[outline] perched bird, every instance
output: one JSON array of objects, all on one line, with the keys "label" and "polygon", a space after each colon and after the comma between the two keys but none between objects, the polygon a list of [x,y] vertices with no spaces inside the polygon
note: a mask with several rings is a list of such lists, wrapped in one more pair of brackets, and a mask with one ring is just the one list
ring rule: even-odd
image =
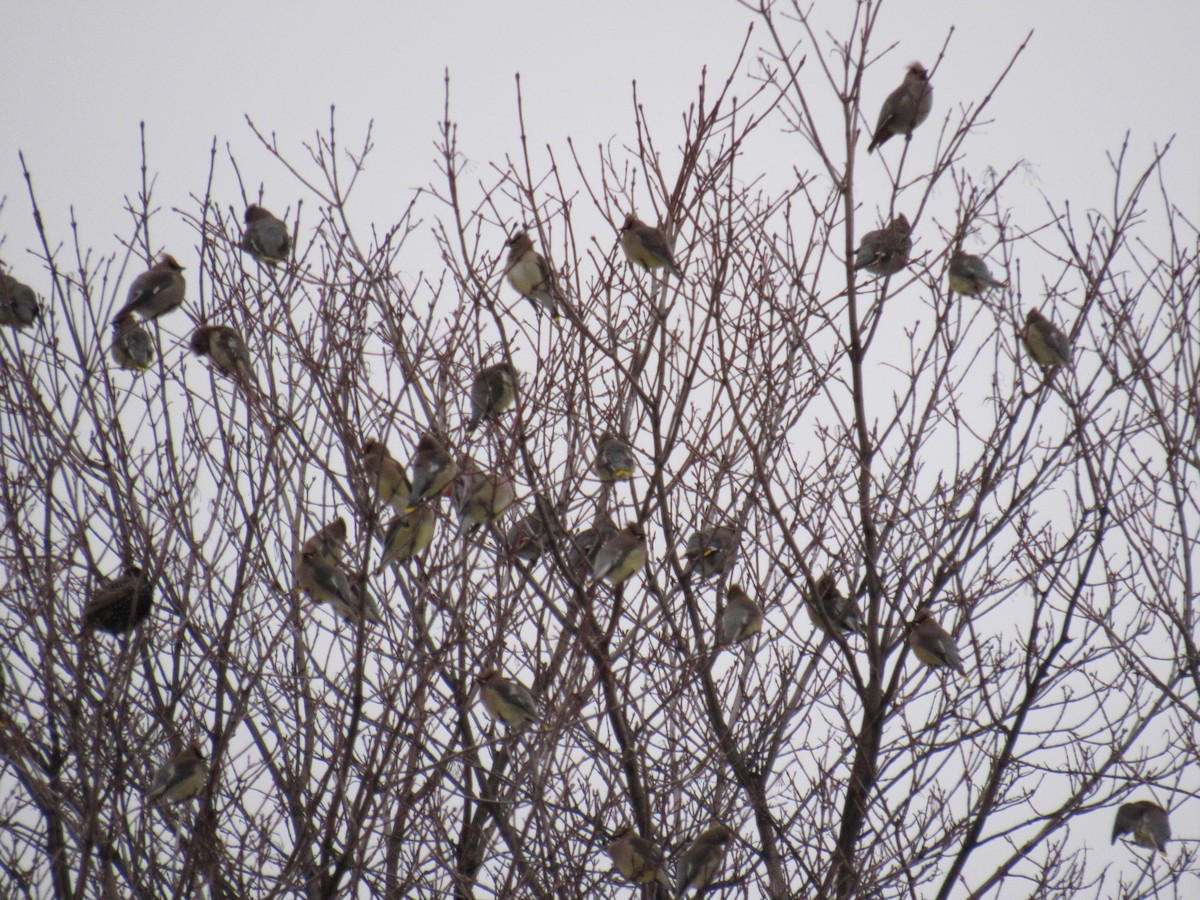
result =
[{"label": "perched bird", "polygon": [[908,264],[912,246],[911,230],[908,220],[903,214],[899,214],[884,229],[868,232],[862,239],[856,252],[854,270],[866,269],[873,274],[884,276],[894,274],[900,271]]},{"label": "perched bird", "polygon": [[1166,856],[1166,843],[1172,838],[1167,811],[1152,801],[1144,800],[1124,804],[1119,807],[1115,818],[1111,843],[1115,843],[1118,838],[1126,834],[1133,834],[1133,844],[1158,851]]},{"label": "perched bird", "polygon": [[272,265],[287,261],[290,255],[291,244],[290,235],[286,225],[267,210],[257,205],[250,205],[244,213],[245,227],[240,248],[262,263]]},{"label": "perched bird", "polygon": [[120,368],[136,371],[144,371],[150,368],[156,356],[155,344],[149,332],[131,315],[126,315],[112,322],[114,333],[111,349],[112,358]]},{"label": "perched bird", "polygon": [[539,511],[536,507],[533,512],[519,519],[509,528],[505,538],[505,545],[513,558],[519,558],[529,562],[535,562],[544,551],[547,528]]},{"label": "perched bird", "polygon": [[319,550],[311,546],[302,550],[294,566],[294,574],[297,586],[303,590],[316,602],[329,602],[343,618],[355,622],[364,616],[369,622],[378,623],[382,621],[377,606],[365,589],[355,590],[340,567],[323,559]]},{"label": "perched bird", "polygon": [[602,482],[611,482],[629,480],[639,467],[629,446],[610,432],[604,431],[597,440],[596,455],[593,465],[593,471]]},{"label": "perched bird", "polygon": [[458,465],[450,455],[432,434],[426,433],[420,439],[410,465],[412,471],[411,490],[408,506],[405,511],[411,512],[420,504],[430,498],[441,494],[455,479],[459,473]]},{"label": "perched bird", "polygon": [[186,283],[182,272],[184,268],[170,255],[165,253],[146,271],[136,277],[130,287],[125,305],[113,316],[113,322],[135,312],[145,319],[156,318],[179,307],[183,303]]},{"label": "perched bird", "polygon": [[467,472],[459,481],[456,491],[460,533],[468,535],[484,525],[490,525],[515,503],[515,487],[511,479],[501,476],[491,476],[478,472]]},{"label": "perched bird", "polygon": [[471,407],[471,415],[467,425],[467,433],[473,432],[484,419],[494,419],[512,406],[516,398],[516,373],[510,363],[502,362],[480,370],[473,380],[470,391]]},{"label": "perched bird", "polygon": [[637,218],[635,214],[629,212],[620,231],[620,245],[629,263],[641,266],[647,270],[664,267],[672,274],[681,279],[683,275],[675,263],[670,246],[663,233],[659,228],[651,227]]},{"label": "perched bird", "polygon": [[342,560],[347,536],[347,526],[344,518],[340,516],[327,524],[306,540],[302,546],[302,553],[310,550],[316,553],[319,559],[331,566],[335,566]]},{"label": "perched bird", "polygon": [[119,634],[129,631],[150,615],[153,603],[154,591],[152,580],[137,566],[128,565],[123,576],[109,582],[95,590],[82,610],[83,623],[111,634]]},{"label": "perched bird", "polygon": [[192,799],[199,795],[207,782],[208,770],[199,746],[194,743],[187,748],[163,764],[156,772],[151,785],[144,795],[148,804],[163,799],[173,802],[180,802]]},{"label": "perched bird", "polygon": [[615,524],[605,510],[599,508],[594,517],[592,525],[574,536],[568,547],[567,562],[571,571],[581,578],[591,572],[594,567],[596,557],[607,541],[617,530]]},{"label": "perched bird", "polygon": [[1029,309],[1026,318],[1026,323],[1020,335],[1029,354],[1044,368],[1054,367],[1060,365],[1071,365],[1072,349],[1070,339],[1037,309]]},{"label": "perched bird", "polygon": [[902,134],[909,140],[915,128],[924,122],[931,111],[933,91],[928,81],[928,73],[920,63],[914,63],[909,66],[902,84],[887,97],[881,109],[873,137],[868,147],[868,155],[896,134]]},{"label": "perched bird", "polygon": [[720,626],[719,645],[730,646],[741,642],[758,633],[761,629],[764,615],[760,606],[738,585],[731,585],[728,590],[727,603],[721,617]]},{"label": "perched bird", "polygon": [[509,250],[505,266],[505,273],[510,284],[519,294],[529,300],[537,310],[544,309],[556,321],[560,319],[558,305],[562,298],[554,274],[544,257],[535,250],[532,238],[523,230],[511,236],[505,245]]},{"label": "perched bird", "polygon": [[419,555],[431,545],[434,536],[436,520],[434,508],[430,506],[424,506],[412,512],[394,517],[386,528],[382,538],[384,547],[382,558],[376,573],[382,572],[389,563],[406,561]]},{"label": "perched bird", "polygon": [[661,849],[651,842],[640,836],[632,826],[627,826],[617,831],[612,842],[606,846],[605,851],[612,860],[617,871],[628,880],[637,884],[648,884],[656,882],[666,889],[670,889],[671,883],[664,870],[666,861]]},{"label": "perched bird", "polygon": [[215,369],[222,374],[244,383],[256,382],[249,351],[240,334],[233,328],[222,325],[202,325],[194,331],[190,340],[190,347],[195,354],[207,356]]},{"label": "perched bird", "polygon": [[911,624],[907,640],[910,647],[920,661],[933,668],[949,668],[961,674],[965,673],[957,645],[953,637],[938,624],[927,607],[921,607],[917,612],[914,620]]},{"label": "perched bird", "polygon": [[726,572],[736,556],[740,540],[738,531],[724,526],[715,526],[695,533],[689,539],[682,557],[688,560],[683,573],[684,580],[688,580],[697,569],[701,577],[706,579]]},{"label": "perched bird", "polygon": [[816,583],[814,591],[805,597],[805,605],[810,618],[815,626],[822,630],[830,633],[834,630],[843,636],[858,632],[861,628],[861,613],[854,597],[844,597],[838,589],[835,576],[831,573],[824,573]]},{"label": "perched bird", "polygon": [[594,557],[592,576],[593,583],[606,579],[614,586],[619,585],[643,568],[647,560],[647,551],[644,531],[639,523],[631,523],[606,539]]},{"label": "perched bird", "polygon": [[709,885],[721,867],[725,854],[734,837],[733,831],[723,824],[717,824],[700,833],[680,856],[675,864],[675,898],[683,898],[690,889],[699,893]]},{"label": "perched bird", "polygon": [[20,329],[30,326],[41,316],[41,308],[34,290],[10,275],[0,273],[0,325],[8,326]]},{"label": "perched bird", "polygon": [[480,685],[482,702],[494,720],[503,721],[509,728],[518,728],[529,722],[538,722],[541,715],[534,699],[528,689],[518,682],[507,680],[497,670],[489,668],[480,674],[476,680]]},{"label": "perched bird", "polygon": [[964,296],[977,297],[991,288],[1004,288],[1008,284],[996,280],[991,274],[986,264],[980,257],[955,250],[951,257],[949,268],[949,282],[951,290]]},{"label": "perched bird", "polygon": [[384,444],[376,440],[369,440],[364,443],[361,457],[369,486],[376,501],[389,505],[398,512],[406,510],[410,500],[411,486],[402,465],[392,457]]}]

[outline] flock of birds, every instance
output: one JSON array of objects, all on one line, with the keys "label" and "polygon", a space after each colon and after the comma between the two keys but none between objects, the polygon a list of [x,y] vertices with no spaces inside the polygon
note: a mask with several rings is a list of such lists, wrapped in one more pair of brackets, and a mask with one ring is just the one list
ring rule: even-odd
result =
[{"label": "flock of birds", "polygon": [[[376,501],[397,512],[382,534],[383,555],[377,572],[420,556],[433,540],[436,524],[434,504],[441,495],[452,494],[463,534],[494,524],[516,501],[514,482],[477,472],[467,459],[461,467],[434,433],[421,436],[407,471],[378,440],[368,440],[362,447],[361,462]],[[717,875],[735,831],[720,821],[699,834],[674,861],[675,885],[667,878],[664,852],[629,826],[617,832],[606,849],[620,875],[639,884],[658,883],[678,897],[705,889]],[[112,359],[121,367],[142,372],[153,364],[157,345],[143,324],[176,309],[185,301],[183,266],[165,253],[154,265],[134,279],[125,304],[113,319]],[[340,516],[305,541],[294,563],[295,584],[317,602],[328,602],[347,620],[379,623],[381,613],[363,584],[353,584],[341,564],[348,530]],[[648,549],[640,522],[619,529],[602,513],[592,527],[566,541],[568,564],[576,576],[620,586],[646,565]],[[127,632],[151,614],[154,580],[134,565],[123,575],[95,589],[81,615],[87,625],[115,634]],[[523,229],[507,241],[506,278],[520,295],[557,320],[566,301],[550,266]],[[867,153],[899,134],[908,139],[930,113],[933,92],[926,69],[916,62],[883,104]],[[866,233],[858,247],[852,268],[881,276],[895,275],[908,265],[912,242],[909,221],[900,213],[882,229]],[[526,687],[489,667],[477,677],[482,704],[493,718],[515,731],[541,719],[537,703]],[[246,386],[255,380],[248,348],[236,328],[201,324],[190,337],[191,350],[207,357],[216,370]],[[511,408],[516,400],[517,372],[507,361],[481,369],[471,384],[468,433]],[[803,599],[816,628],[844,637],[861,630],[861,613],[854,597],[842,595],[832,574],[825,573]],[[184,801],[199,795],[209,777],[200,745],[192,744],[157,770],[146,799]],[[684,278],[665,233],[630,214],[620,229],[620,245],[630,264]],[[739,533],[719,525],[694,534],[686,545],[684,577],[710,578],[727,573],[738,551]],[[907,642],[923,664],[966,675],[956,641],[923,606],[908,627]],[[287,263],[292,245],[287,226],[263,207],[249,206],[240,248],[263,264]],[[1129,833],[1135,844],[1164,852],[1171,831],[1166,811],[1150,800],[1122,804],[1116,815],[1111,841]],[[1069,338],[1037,309],[1029,310],[1020,336],[1030,356],[1045,369],[1071,364]],[[719,620],[716,647],[736,645],[760,632],[764,611],[738,584],[731,584]],[[607,431],[598,437],[592,470],[603,483],[630,480],[639,468],[631,447]],[[6,273],[0,276],[0,324],[21,328],[33,325],[41,315],[36,292]],[[1007,284],[994,278],[981,258],[956,250],[949,261],[950,290],[972,298]],[[532,562],[545,550],[552,530],[536,510],[509,527],[504,539],[513,556]]]}]

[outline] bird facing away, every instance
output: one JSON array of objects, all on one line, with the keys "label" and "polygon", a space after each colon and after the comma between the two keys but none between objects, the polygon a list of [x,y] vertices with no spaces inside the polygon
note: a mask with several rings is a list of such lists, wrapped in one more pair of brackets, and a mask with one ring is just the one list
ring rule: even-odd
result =
[{"label": "bird facing away", "polygon": [[468,472],[460,481],[457,488],[460,532],[465,535],[471,534],[484,525],[490,525],[515,503],[515,486],[511,480],[502,476],[491,476],[476,472]]},{"label": "bird facing away", "polygon": [[544,257],[534,249],[533,241],[526,230],[522,230],[511,237],[505,245],[509,250],[505,266],[505,274],[510,285],[522,296],[530,301],[538,311],[545,310],[556,321],[560,319],[558,306],[562,296],[557,286],[554,274]]},{"label": "bird facing away", "polygon": [[497,721],[502,721],[510,728],[517,729],[529,722],[538,722],[541,715],[534,699],[528,689],[519,683],[505,678],[495,669],[487,669],[478,676],[477,681],[480,685],[482,702],[493,719]]},{"label": "bird facing away", "polygon": [[986,264],[980,257],[955,250],[951,257],[949,268],[949,282],[951,290],[964,296],[977,297],[992,288],[1004,288],[1008,284],[996,280],[991,274]]},{"label": "bird facing away", "polygon": [[401,464],[391,456],[387,448],[381,441],[369,440],[364,443],[361,457],[369,486],[377,503],[385,503],[398,512],[402,512],[407,509],[410,500],[411,488],[407,476]]},{"label": "bird facing away", "polygon": [[208,357],[213,367],[222,374],[244,383],[250,383],[256,380],[249,351],[240,334],[233,328],[222,325],[205,325],[199,327],[193,332],[190,342],[190,347],[195,354]]},{"label": "bird facing away", "polygon": [[626,257],[631,264],[639,265],[648,270],[665,267],[668,272],[681,279],[683,275],[675,263],[671,249],[662,231],[643,222],[631,213],[626,216],[620,232],[620,245]]},{"label": "bird facing away", "polygon": [[912,246],[911,230],[908,220],[903,214],[898,214],[884,229],[868,232],[862,239],[856,252],[854,270],[866,269],[871,273],[882,276],[894,274],[900,271],[908,264]]},{"label": "bird facing away", "polygon": [[596,456],[593,463],[593,471],[602,482],[629,481],[638,468],[637,461],[628,445],[616,437],[610,432],[604,431],[597,440]]},{"label": "bird facing away", "polygon": [[325,525],[312,536],[307,539],[302,546],[302,552],[312,551],[316,553],[320,559],[331,566],[335,566],[342,560],[347,536],[347,527],[344,517],[339,517]]},{"label": "bird facing away", "polygon": [[282,262],[286,262],[290,255],[291,243],[287,226],[267,210],[257,205],[249,205],[244,214],[245,227],[240,248],[261,263],[272,265]]},{"label": "bird facing away", "polygon": [[731,585],[728,590],[727,603],[721,617],[720,626],[719,645],[730,646],[741,642],[760,632],[764,616],[761,608],[739,585]]},{"label": "bird facing away", "polygon": [[471,415],[467,425],[467,432],[472,433],[484,419],[494,419],[512,406],[516,398],[516,372],[508,362],[502,362],[480,370],[474,378],[470,389]]},{"label": "bird facing away", "polygon": [[183,268],[171,255],[164,253],[156,263],[135,278],[130,287],[125,305],[113,318],[113,322],[136,311],[144,319],[156,318],[179,307],[183,303],[186,283],[182,274]]},{"label": "bird facing away", "polygon": [[915,128],[924,122],[931,111],[933,90],[928,81],[928,73],[920,63],[914,63],[909,66],[902,84],[887,97],[881,109],[873,137],[868,147],[868,155],[896,134],[902,134],[909,140]]},{"label": "bird facing away", "polygon": [[1115,818],[1111,843],[1115,844],[1117,839],[1126,834],[1133,834],[1133,844],[1158,851],[1166,856],[1166,843],[1171,839],[1171,831],[1167,812],[1152,801],[1144,800],[1124,804],[1119,807]]},{"label": "bird facing away", "polygon": [[207,782],[208,770],[202,753],[198,745],[194,743],[180,753],[168,760],[156,771],[150,787],[145,794],[145,800],[150,804],[162,799],[175,803],[192,799],[199,795]]},{"label": "bird facing away", "polygon": [[844,637],[861,630],[861,613],[854,597],[844,597],[838,589],[835,576],[831,573],[824,573],[816,583],[813,593],[805,597],[806,609],[814,625],[828,633],[835,631]]},{"label": "bird facing away", "polygon": [[617,870],[623,877],[636,884],[648,884],[656,882],[663,887],[669,890],[672,884],[665,872],[665,858],[660,848],[640,836],[633,827],[627,826],[615,833],[613,841],[604,848]]},{"label": "bird facing away", "polygon": [[36,294],[33,289],[7,274],[0,274],[0,325],[8,326],[20,329],[33,325],[41,315],[41,309]]},{"label": "bird facing away", "polygon": [[914,620],[911,624],[907,640],[912,651],[921,662],[932,668],[948,668],[961,674],[966,675],[957,645],[953,637],[937,623],[928,607],[921,607],[917,612]]},{"label": "bird facing away", "polygon": [[689,890],[693,890],[698,894],[710,884],[720,869],[726,852],[734,836],[732,830],[723,824],[717,824],[698,835],[676,861],[675,866],[676,883],[674,897],[683,898]]},{"label": "bird facing away", "polygon": [[411,512],[420,504],[432,497],[440,495],[457,477],[459,473],[458,465],[433,435],[426,432],[420,439],[410,465],[412,471],[411,492],[406,512]]},{"label": "bird facing away", "polygon": [[156,355],[155,345],[152,337],[138,322],[132,315],[127,315],[113,321],[112,325],[114,333],[111,349],[112,358],[120,368],[139,372],[147,370],[151,367]]},{"label": "bird facing away", "polygon": [[647,552],[644,531],[638,523],[631,523],[607,539],[596,554],[593,565],[592,583],[607,579],[614,586],[619,585],[643,568],[647,560]]},{"label": "bird facing away", "polygon": [[112,634],[119,634],[129,631],[145,619],[150,613],[153,605],[154,591],[152,582],[139,567],[131,565],[126,567],[124,575],[107,583],[94,591],[81,613],[84,624]]},{"label": "bird facing away", "polygon": [[1026,318],[1026,323],[1020,334],[1027,351],[1043,369],[1062,365],[1070,365],[1072,354],[1071,342],[1066,335],[1036,309],[1029,309]]},{"label": "bird facing away", "polygon": [[726,572],[736,556],[739,543],[739,533],[735,530],[721,525],[695,532],[689,539],[682,557],[688,560],[683,574],[684,580],[689,579],[694,572],[698,571],[701,577],[706,579]]},{"label": "bird facing away", "polygon": [[426,505],[412,512],[393,517],[383,535],[383,554],[377,573],[382,572],[389,563],[406,561],[423,553],[431,544],[435,533],[436,516],[433,507]]},{"label": "bird facing away", "polygon": [[352,622],[356,622],[365,615],[368,622],[377,623],[382,622],[378,609],[373,600],[364,590],[356,591],[341,568],[322,559],[320,552],[314,548],[303,548],[294,568],[294,574],[297,586],[303,590],[316,602],[330,602],[340,616]]}]

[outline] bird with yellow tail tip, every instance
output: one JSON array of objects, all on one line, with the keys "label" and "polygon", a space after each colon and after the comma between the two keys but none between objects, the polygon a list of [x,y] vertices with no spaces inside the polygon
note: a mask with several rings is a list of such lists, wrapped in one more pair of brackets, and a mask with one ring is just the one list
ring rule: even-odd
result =
[{"label": "bird with yellow tail tip", "polygon": [[592,578],[593,584],[605,579],[614,586],[618,586],[643,568],[647,560],[645,533],[640,524],[633,522],[613,534],[605,541],[596,554],[593,565]]},{"label": "bird with yellow tail tip", "polygon": [[656,883],[669,890],[672,885],[665,871],[665,858],[661,849],[651,842],[640,836],[632,826],[626,826],[615,833],[613,841],[606,846],[605,851],[612,860],[617,871],[626,879],[636,884],[647,884]]},{"label": "bird with yellow tail tip", "polygon": [[138,323],[134,316],[126,315],[112,322],[114,333],[111,349],[112,357],[119,367],[131,371],[140,372],[148,370],[153,363],[156,356],[155,343],[148,331]]},{"label": "bird with yellow tail tip", "polygon": [[731,646],[742,642],[760,632],[764,617],[763,610],[739,585],[734,584],[728,588],[727,601],[720,620],[719,646]]},{"label": "bird with yellow tail tip", "polygon": [[872,231],[864,235],[856,252],[854,267],[855,271],[865,269],[871,273],[882,276],[894,274],[904,269],[908,264],[912,247],[911,228],[905,215],[899,214],[883,229]]},{"label": "bird with yellow tail tip", "polygon": [[620,230],[620,245],[628,261],[632,264],[641,266],[648,271],[658,268],[666,268],[668,272],[682,280],[683,276],[674,259],[670,245],[661,229],[647,225],[634,214],[628,213]]},{"label": "bird with yellow tail tip", "polygon": [[387,527],[382,537],[384,548],[382,558],[375,574],[381,574],[389,563],[403,562],[418,556],[430,546],[434,537],[436,526],[436,517],[434,509],[427,505],[408,513],[394,517]]},{"label": "bird with yellow tail tip", "polygon": [[1028,352],[1038,364],[1044,368],[1056,367],[1062,365],[1070,366],[1072,355],[1072,346],[1069,338],[1038,310],[1031,308],[1027,313],[1025,325],[1021,333],[1022,340]]},{"label": "bird with yellow tail tip", "polygon": [[909,627],[908,644],[912,651],[922,663],[933,668],[948,668],[961,674],[965,673],[957,645],[953,637],[939,625],[928,607],[921,607]]},{"label": "bird with yellow tail tip", "polygon": [[1135,845],[1158,851],[1166,858],[1166,844],[1171,838],[1171,830],[1167,812],[1153,801],[1143,800],[1120,805],[1114,823],[1111,843],[1115,844],[1116,840],[1126,834],[1131,834]]},{"label": "bird with yellow tail tip", "polygon": [[209,773],[203,754],[198,744],[194,743],[180,753],[166,761],[155,773],[150,787],[145,793],[145,800],[149,803],[165,800],[175,803],[186,801],[194,798],[200,794],[206,785]]},{"label": "bird with yellow tail tip", "polygon": [[978,297],[990,289],[1007,287],[1007,283],[996,280],[991,274],[986,264],[980,257],[955,250],[951,257],[949,267],[949,284],[952,291],[965,296]]},{"label": "bird with yellow tail tip", "polygon": [[805,601],[806,610],[813,624],[821,630],[831,634],[836,633],[844,637],[860,631],[862,624],[861,613],[855,598],[843,596],[837,586],[836,577],[831,573],[825,573],[817,581],[811,593],[806,592]]},{"label": "bird with yellow tail tip", "polygon": [[901,85],[886,98],[880,112],[872,139],[867,150],[868,154],[897,134],[903,135],[909,141],[914,130],[927,119],[932,107],[933,90],[926,70],[920,63],[914,62],[909,67]]},{"label": "bird with yellow tail tip", "polygon": [[380,441],[371,439],[364,443],[361,456],[368,483],[376,501],[390,506],[399,513],[405,511],[409,504],[411,486],[402,465],[391,456],[385,444]]},{"label": "bird with yellow tail tip", "polygon": [[186,282],[181,272],[185,269],[170,255],[165,253],[149,269],[136,277],[130,287],[125,305],[113,317],[114,322],[135,312],[145,319],[156,318],[179,307],[184,301]]},{"label": "bird with yellow tail tip", "polygon": [[302,553],[310,550],[316,553],[321,560],[332,566],[341,562],[347,538],[347,526],[344,518],[340,516],[325,525],[305,541],[302,547]]},{"label": "bird with yellow tail tip", "polygon": [[111,634],[120,634],[130,631],[148,617],[152,609],[154,596],[153,580],[137,566],[128,564],[123,575],[106,583],[95,590],[82,610],[82,620],[86,626],[93,627]]},{"label": "bird with yellow tail tip", "polygon": [[564,299],[557,285],[554,273],[543,256],[535,250],[533,240],[525,229],[512,236],[505,245],[509,250],[505,265],[505,274],[510,285],[523,297],[530,301],[536,310],[548,312],[555,321],[560,320],[559,305]]},{"label": "bird with yellow tail tip", "polygon": [[222,325],[205,325],[197,328],[193,333],[190,340],[190,347],[195,354],[207,356],[215,369],[222,374],[246,384],[256,381],[250,353],[240,333],[231,327]]},{"label": "bird with yellow tail tip", "polygon": [[432,433],[425,433],[420,439],[410,464],[412,473],[410,498],[405,512],[412,512],[422,503],[431,498],[442,494],[459,475],[459,467],[453,458]]},{"label": "bird with yellow tail tip", "polygon": [[294,566],[294,576],[298,587],[308,594],[314,602],[329,602],[341,617],[351,622],[356,622],[365,617],[368,622],[379,624],[382,620],[378,608],[364,586],[357,590],[352,585],[340,566],[327,562],[316,547],[302,550]]},{"label": "bird with yellow tail tip", "polygon": [[531,722],[537,723],[541,717],[537,704],[529,690],[523,684],[504,678],[494,667],[483,671],[476,680],[480,687],[481,699],[486,709],[494,720],[503,722],[511,729],[518,729]]},{"label": "bird with yellow tail tip", "polygon": [[517,379],[515,369],[506,361],[481,369],[473,379],[470,391],[471,413],[466,429],[468,433],[473,433],[482,421],[495,419],[501,414],[511,408],[515,401]]},{"label": "bird with yellow tail tip", "polygon": [[740,541],[739,532],[735,529],[723,526],[717,526],[698,531],[690,537],[681,558],[688,560],[682,576],[686,582],[697,570],[702,578],[708,578],[725,573],[729,568],[736,556]]},{"label": "bird with yellow tail tip", "polygon": [[684,898],[689,890],[695,891],[697,895],[710,885],[721,867],[728,848],[734,837],[734,832],[726,825],[719,823],[700,833],[680,856],[675,863],[675,898]]},{"label": "bird with yellow tail tip", "polygon": [[273,266],[281,262],[286,263],[290,255],[291,239],[286,225],[266,209],[257,205],[250,205],[246,210],[244,216],[245,227],[239,248],[248,253],[259,262]]},{"label": "bird with yellow tail tip", "polygon": [[629,446],[610,432],[605,430],[597,440],[596,454],[593,464],[593,471],[602,482],[628,481],[638,469],[638,464]]}]

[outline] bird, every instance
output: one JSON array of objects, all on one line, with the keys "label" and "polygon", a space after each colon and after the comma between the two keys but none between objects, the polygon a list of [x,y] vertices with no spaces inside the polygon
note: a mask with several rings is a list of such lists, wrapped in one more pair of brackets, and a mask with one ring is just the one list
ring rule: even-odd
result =
[{"label": "bird", "polygon": [[873,136],[867,150],[869,154],[896,134],[905,134],[906,140],[911,139],[912,132],[925,121],[931,111],[933,90],[928,81],[928,73],[920,63],[914,62],[909,66],[902,84],[887,97],[881,109]]},{"label": "bird", "polygon": [[1038,364],[1045,368],[1055,367],[1061,365],[1071,365],[1072,349],[1070,339],[1037,309],[1029,309],[1026,318],[1026,323],[1020,334],[1022,340],[1028,352]]},{"label": "bird", "polygon": [[8,326],[20,329],[33,325],[41,315],[41,310],[36,294],[33,289],[8,274],[0,274],[0,325]]},{"label": "bird", "polygon": [[545,541],[547,528],[539,511],[536,507],[534,511],[520,518],[510,526],[505,537],[505,545],[512,558],[518,558],[532,563],[540,557],[545,548]]},{"label": "bird", "polygon": [[844,637],[861,630],[861,613],[854,597],[844,597],[838,589],[835,576],[831,573],[825,573],[818,580],[812,593],[805,596],[806,609],[812,622],[821,630],[831,633],[835,631]]},{"label": "bird", "polygon": [[1159,851],[1165,858],[1166,854],[1166,843],[1171,839],[1171,830],[1167,812],[1153,801],[1143,800],[1120,805],[1114,823],[1111,843],[1115,844],[1117,839],[1126,834],[1133,834],[1133,843],[1139,846]]},{"label": "bird", "polygon": [[592,571],[597,556],[604,544],[617,530],[610,516],[602,509],[598,509],[594,517],[592,525],[575,535],[569,543],[567,558],[568,567],[578,577],[582,577]]},{"label": "bird", "polygon": [[727,602],[721,616],[720,625],[719,646],[732,646],[745,640],[760,632],[764,616],[762,608],[737,584],[728,587]]},{"label": "bird", "polygon": [[560,320],[559,303],[564,301],[557,286],[554,273],[543,256],[534,249],[533,241],[526,230],[521,230],[510,238],[505,245],[509,250],[505,266],[505,274],[510,285],[522,296],[529,300],[536,310],[545,310],[556,321]]},{"label": "bird", "polygon": [[155,343],[148,331],[140,325],[132,315],[126,315],[112,322],[114,333],[111,349],[112,358],[120,368],[136,371],[144,371],[150,368],[156,356]]},{"label": "bird", "polygon": [[152,803],[164,798],[171,802],[180,802],[192,799],[199,795],[207,782],[208,771],[201,748],[194,743],[167,761],[156,771],[150,787],[145,793],[145,802]]},{"label": "bird", "polygon": [[411,493],[411,486],[402,465],[391,456],[386,446],[378,440],[369,440],[364,443],[361,456],[368,483],[376,501],[387,504],[398,512],[407,510]]},{"label": "bird", "polygon": [[953,637],[938,624],[928,607],[921,607],[917,611],[914,621],[909,625],[908,643],[913,652],[922,663],[933,668],[948,668],[961,674],[966,675],[957,645]]},{"label": "bird", "polygon": [[396,516],[389,523],[382,536],[384,548],[382,557],[375,574],[381,573],[389,563],[406,561],[420,555],[431,545],[435,533],[436,519],[434,508],[428,506],[423,506],[411,512]]},{"label": "bird", "polygon": [[490,525],[515,503],[515,487],[511,479],[501,476],[491,476],[475,471],[469,471],[459,481],[456,491],[460,533],[468,536],[484,525]]},{"label": "bird", "polygon": [[688,580],[697,569],[701,577],[706,579],[723,573],[728,570],[737,553],[740,533],[736,530],[721,525],[695,532],[689,539],[682,557],[688,561],[683,573],[683,580]]},{"label": "bird", "polygon": [[672,884],[665,871],[665,856],[659,847],[639,835],[632,826],[625,826],[614,834],[614,840],[606,846],[605,851],[612,860],[617,871],[628,880],[637,884],[649,884],[655,882],[669,890]]},{"label": "bird", "polygon": [[486,709],[494,720],[503,722],[510,728],[519,728],[527,723],[539,721],[541,716],[535,700],[528,689],[520,683],[505,678],[493,667],[482,672],[476,679],[480,686],[481,698]]},{"label": "bird", "polygon": [[163,253],[158,261],[147,270],[136,277],[130,287],[125,305],[113,316],[113,322],[136,311],[144,320],[156,318],[179,307],[184,301],[186,283],[182,272],[184,268],[169,254]]},{"label": "bird", "polygon": [[111,634],[119,634],[129,631],[147,618],[153,606],[154,592],[152,580],[138,566],[128,565],[123,575],[106,583],[95,590],[82,610],[83,623]]},{"label": "bird", "polygon": [[202,325],[193,332],[190,341],[190,348],[195,354],[207,356],[215,369],[220,373],[243,383],[256,382],[249,351],[242,337],[234,328],[222,325]]},{"label": "bird", "polygon": [[698,894],[709,885],[721,867],[726,852],[734,837],[733,831],[724,824],[718,823],[699,834],[684,851],[675,862],[675,898],[683,898],[690,888]]},{"label": "bird", "polygon": [[406,512],[412,512],[423,502],[430,498],[441,494],[457,477],[459,473],[458,465],[435,437],[430,433],[425,433],[420,439],[410,465],[412,472],[411,491]]},{"label": "bird", "polygon": [[872,231],[864,235],[856,252],[854,270],[866,269],[872,273],[883,276],[894,274],[902,270],[908,263],[912,246],[911,231],[908,220],[903,214],[899,214],[883,229]]},{"label": "bird", "polygon": [[638,464],[629,446],[610,432],[605,430],[597,439],[596,454],[593,464],[593,470],[601,482],[612,482],[629,480],[638,469]]},{"label": "bird", "polygon": [[643,568],[647,560],[647,553],[644,530],[639,523],[629,523],[626,527],[616,532],[606,539],[596,554],[592,565],[592,579],[593,583],[606,579],[614,586],[619,585]]},{"label": "bird", "polygon": [[470,391],[471,415],[467,425],[467,432],[472,433],[484,419],[494,419],[512,406],[516,398],[516,373],[512,365],[505,361],[480,370],[473,379]]},{"label": "bird", "polygon": [[347,536],[347,526],[344,518],[340,516],[334,520],[328,523],[306,540],[302,546],[302,552],[311,550],[317,553],[319,559],[332,566],[337,565],[342,560]]},{"label": "bird", "polygon": [[955,250],[951,257],[949,267],[949,282],[951,290],[964,296],[977,297],[991,288],[1007,288],[1007,283],[996,280],[991,274],[986,264],[980,257]]},{"label": "bird", "polygon": [[365,589],[357,591],[352,587],[346,575],[339,566],[323,559],[319,550],[313,547],[303,548],[296,561],[294,571],[297,586],[303,590],[316,602],[330,602],[337,613],[347,620],[356,622],[365,615],[368,622],[377,623],[382,621],[377,607]]},{"label": "bird", "polygon": [[641,266],[647,270],[664,267],[672,274],[681,279],[684,277],[676,264],[669,244],[661,229],[649,226],[632,213],[628,213],[620,230],[620,245],[629,263]]},{"label": "bird", "polygon": [[286,262],[290,255],[291,243],[289,231],[286,225],[263,207],[256,205],[249,205],[244,214],[245,227],[240,248],[259,262],[274,265],[281,262]]}]

